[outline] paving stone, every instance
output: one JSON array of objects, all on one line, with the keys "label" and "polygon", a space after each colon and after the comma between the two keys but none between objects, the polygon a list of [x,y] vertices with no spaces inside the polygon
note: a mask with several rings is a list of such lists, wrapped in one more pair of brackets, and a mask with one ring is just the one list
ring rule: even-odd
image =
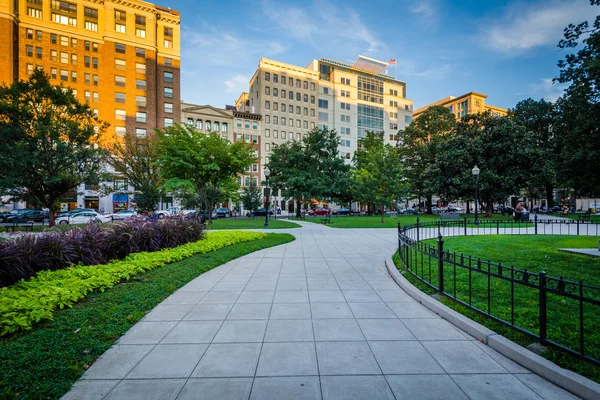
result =
[{"label": "paving stone", "polygon": [[141,321],[136,324],[123,336],[118,341],[119,344],[158,344],[178,323],[174,321],[166,322],[147,322]]},{"label": "paving stone", "polygon": [[105,399],[108,400],[175,400],[177,396],[186,382],[186,379],[171,379],[149,380],[125,380],[120,382],[110,393]]},{"label": "paving stone", "polygon": [[190,378],[177,398],[177,400],[245,400],[249,398],[253,380],[250,378]]},{"label": "paving stone", "polygon": [[383,400],[395,400],[391,390],[383,376],[321,376],[321,383],[323,395],[323,400],[336,400],[340,399],[349,400],[368,400],[372,399]]},{"label": "paving stone", "polygon": [[396,397],[397,400],[411,400],[415,399],[424,400],[468,400],[468,398],[450,377],[446,375],[387,375],[386,377],[389,384]]},{"label": "paving stone", "polygon": [[208,345],[206,344],[185,344],[163,345],[159,344],[127,375],[127,379],[169,378],[188,378],[203,355]]},{"label": "paving stone", "polygon": [[400,303],[392,302],[387,302],[388,307],[395,313],[398,318],[439,318],[439,316],[431,311],[421,304],[414,302],[404,302]]},{"label": "paving stone", "polygon": [[466,394],[470,399],[477,400],[503,400],[507,399],[516,400],[539,400],[540,397],[519,380],[512,375],[508,374],[470,374],[466,375],[450,375],[455,382]]},{"label": "paving stone", "polygon": [[156,321],[179,321],[195,306],[191,305],[165,305],[159,304],[143,318],[143,322]]},{"label": "paving stone", "polygon": [[234,305],[232,309],[227,318],[229,320],[255,320],[268,319],[270,312],[271,308],[271,304],[241,304],[239,303]]},{"label": "paving stone", "polygon": [[250,400],[321,400],[321,394],[319,377],[303,376],[301,377],[272,377],[268,378],[258,377],[254,380]]},{"label": "paving stone", "polygon": [[217,344],[213,343],[208,348],[206,352],[193,372],[191,377],[253,377],[255,373],[261,347],[261,343],[239,343]]},{"label": "paving stone", "polygon": [[[379,293],[386,290],[400,291],[404,293],[398,286],[389,276],[386,276],[382,279],[378,279],[370,280],[369,283],[372,289]],[[381,276],[380,274],[376,274],[377,276]]]},{"label": "paving stone", "polygon": [[485,344],[478,341],[473,341],[474,344],[488,355],[509,372],[512,373],[516,373],[529,374],[530,371],[513,361],[504,356]]},{"label": "paving stone", "polygon": [[356,319],[364,335],[367,340],[417,340],[414,336],[404,325],[400,320],[396,319]]},{"label": "paving stone", "polygon": [[311,303],[333,303],[338,302],[345,303],[346,301],[340,290],[328,290],[326,291],[309,291],[309,297]]},{"label": "paving stone", "polygon": [[351,291],[347,290],[343,290],[343,293],[348,303],[361,303],[372,302],[379,303],[383,300],[378,296],[376,292],[372,290]]},{"label": "paving stone", "polygon": [[200,304],[231,304],[235,303],[240,295],[241,291],[210,291],[200,302]]},{"label": "paving stone", "polygon": [[436,319],[401,319],[402,321],[418,340],[468,340],[467,337],[451,324],[443,319],[440,318]]},{"label": "paving stone", "polygon": [[275,291],[273,290],[258,290],[254,291],[243,291],[237,301],[237,304],[244,303],[253,304],[251,303],[258,304],[272,304]]},{"label": "paving stone", "polygon": [[549,382],[543,378],[535,374],[529,373],[524,374],[515,374],[514,376],[535,392],[545,400],[575,400],[579,398]]},{"label": "paving stone", "polygon": [[122,379],[155,347],[152,345],[115,345],[103,354],[83,375],[83,379]]},{"label": "paving stone", "polygon": [[215,285],[211,292],[220,291],[229,292],[242,291],[245,287],[247,283],[248,282],[230,281],[223,281],[224,280],[221,281]]},{"label": "paving stone", "polygon": [[[301,282],[306,283],[307,276],[303,273],[291,273],[285,272],[282,270],[279,276],[279,284],[286,282]],[[284,290],[300,290],[298,289],[281,289]]]},{"label": "paving stone", "polygon": [[199,304],[193,308],[184,318],[183,321],[192,320],[224,320],[232,309],[233,304]]},{"label": "paving stone", "polygon": [[271,319],[268,323],[264,341],[267,342],[289,342],[310,341],[314,341],[312,321],[310,319],[288,320],[281,319],[277,320]]},{"label": "paving stone", "polygon": [[285,304],[273,304],[271,310],[270,319],[311,319],[311,314],[310,305],[307,303],[300,303],[292,304],[289,303]]},{"label": "paving stone", "polygon": [[316,341],[364,341],[365,339],[358,325],[354,319],[317,319],[313,321],[314,333]]},{"label": "paving stone", "polygon": [[223,324],[213,340],[215,343],[238,342],[262,342],[266,328],[267,322],[266,320],[226,320]]},{"label": "paving stone", "polygon": [[305,279],[302,281],[283,281],[280,279],[277,285],[277,291],[304,291],[308,290],[307,283]]},{"label": "paving stone", "polygon": [[162,340],[161,344],[185,344],[210,343],[219,329],[223,321],[182,321]]},{"label": "paving stone", "polygon": [[274,298],[274,303],[309,303],[308,295],[308,291],[276,291]]},{"label": "paving stone", "polygon": [[389,290],[375,290],[378,294],[385,302],[406,303],[417,303],[414,299],[400,288]]},{"label": "paving stone", "polygon": [[340,289],[344,290],[357,291],[366,291],[371,290],[371,287],[364,279],[360,278],[361,279],[353,280],[345,280],[339,281],[339,285]]},{"label": "paving stone", "polygon": [[354,317],[350,309],[347,304],[343,303],[311,303],[310,307],[311,309],[313,319],[320,319],[343,318],[352,318]]},{"label": "paving stone", "polygon": [[313,342],[296,342],[292,343],[264,343],[262,349],[256,374],[259,376],[289,376],[312,375],[318,375],[315,347]]},{"label": "paving stone", "polygon": [[349,303],[351,310],[356,318],[395,318],[395,314],[389,309],[385,303]]},{"label": "paving stone", "polygon": [[372,341],[368,343],[384,374],[435,374],[444,373],[444,371],[431,355],[427,351],[420,342],[412,341]]},{"label": "paving stone", "polygon": [[477,373],[507,373],[507,370],[502,367],[489,356],[470,341],[433,341],[422,343],[444,369],[448,374]]},{"label": "paving stone", "polygon": [[180,304],[191,304],[195,305],[209,292],[199,291],[177,291],[162,302],[161,304],[165,305]]},{"label": "paving stone", "polygon": [[308,280],[308,289],[314,291],[339,290],[339,288],[338,284],[335,280],[331,279],[332,280]]},{"label": "paving stone", "polygon": [[72,387],[70,391],[61,398],[61,400],[102,400],[119,382],[119,380],[78,380]]},{"label": "paving stone", "polygon": [[370,349],[366,342],[317,342],[316,344],[319,367],[319,371],[321,375],[363,375],[380,374],[382,373]]},{"label": "paving stone", "polygon": [[179,291],[209,291],[216,285],[217,281],[204,280],[203,275],[200,277],[195,279],[182,287]]},{"label": "paving stone", "polygon": [[277,284],[277,280],[269,281],[260,281],[250,280],[247,285],[242,294],[242,295],[249,292],[247,291],[272,291],[273,293],[276,288]]}]

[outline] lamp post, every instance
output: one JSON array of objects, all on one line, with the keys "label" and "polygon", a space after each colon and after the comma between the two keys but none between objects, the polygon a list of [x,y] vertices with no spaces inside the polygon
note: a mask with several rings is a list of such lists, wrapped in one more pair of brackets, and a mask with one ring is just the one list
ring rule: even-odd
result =
[{"label": "lamp post", "polygon": [[265,166],[264,173],[266,179],[265,198],[265,207],[266,211],[265,218],[265,222],[264,226],[267,227],[269,226],[269,185],[268,187],[270,171],[267,166],[266,168]]},{"label": "lamp post", "polygon": [[472,168],[472,173],[474,177],[475,193],[475,225],[478,225],[478,176],[480,172],[479,168],[475,165],[473,169]]}]

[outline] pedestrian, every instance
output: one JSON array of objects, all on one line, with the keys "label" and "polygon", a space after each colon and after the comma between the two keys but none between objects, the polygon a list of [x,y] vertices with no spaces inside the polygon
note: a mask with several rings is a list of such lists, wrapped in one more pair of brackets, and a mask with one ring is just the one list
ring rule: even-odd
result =
[{"label": "pedestrian", "polygon": [[520,202],[516,205],[514,213],[514,221],[520,221],[524,208],[524,204],[521,202]]},{"label": "pedestrian", "polygon": [[569,209],[568,205],[566,204],[564,204],[563,207],[563,215],[566,215],[564,216],[568,215]]}]

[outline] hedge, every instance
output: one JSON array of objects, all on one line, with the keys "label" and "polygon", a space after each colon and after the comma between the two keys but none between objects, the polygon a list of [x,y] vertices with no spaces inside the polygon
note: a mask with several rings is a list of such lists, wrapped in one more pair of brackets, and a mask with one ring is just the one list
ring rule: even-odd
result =
[{"label": "hedge", "polygon": [[22,281],[12,286],[0,289],[0,336],[24,330],[31,330],[35,323],[47,319],[52,319],[56,308],[71,307],[74,303],[82,299],[90,292],[96,290],[103,291],[140,273],[178,261],[195,254],[204,254],[234,244],[262,239],[266,233],[221,231],[205,233],[205,239],[174,248],[151,252],[132,253],[123,260],[114,260],[108,264],[89,266],[80,265],[55,271],[41,271],[35,277],[27,281]]}]

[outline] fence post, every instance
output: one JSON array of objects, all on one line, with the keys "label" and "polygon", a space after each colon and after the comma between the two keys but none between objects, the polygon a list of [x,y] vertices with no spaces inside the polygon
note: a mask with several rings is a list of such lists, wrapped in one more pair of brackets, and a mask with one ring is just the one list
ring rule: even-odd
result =
[{"label": "fence post", "polygon": [[467,219],[465,215],[464,222],[464,236],[467,236]]},{"label": "fence post", "polygon": [[398,233],[398,254],[400,261],[402,258],[402,252],[401,254],[402,247],[402,243],[400,238],[401,228],[401,222],[398,222],[398,229],[397,227]]},{"label": "fence post", "polygon": [[578,218],[576,222],[577,226],[577,234],[579,237],[579,222],[580,222]]},{"label": "fence post", "polygon": [[419,219],[420,221],[419,217],[416,217],[416,225],[417,231],[416,229],[417,235],[417,242],[419,242],[420,238],[420,234],[419,230],[420,232]]},{"label": "fence post", "polygon": [[538,227],[537,225],[538,221],[538,217],[536,213],[534,218],[535,230],[535,235],[539,234],[538,233]]},{"label": "fence post", "polygon": [[497,231],[497,235],[499,235],[499,222],[501,221],[497,220],[496,219]]},{"label": "fence post", "polygon": [[441,232],[439,232],[438,239],[438,281],[439,293],[442,294],[444,293],[444,279],[443,268],[444,270],[443,261],[443,245],[444,243]]},{"label": "fence post", "polygon": [[539,273],[539,291],[540,289],[539,297],[540,295],[539,302],[539,321],[540,327],[539,329],[540,343],[543,344],[546,342],[547,329],[547,317],[546,278],[546,274],[544,270]]}]

